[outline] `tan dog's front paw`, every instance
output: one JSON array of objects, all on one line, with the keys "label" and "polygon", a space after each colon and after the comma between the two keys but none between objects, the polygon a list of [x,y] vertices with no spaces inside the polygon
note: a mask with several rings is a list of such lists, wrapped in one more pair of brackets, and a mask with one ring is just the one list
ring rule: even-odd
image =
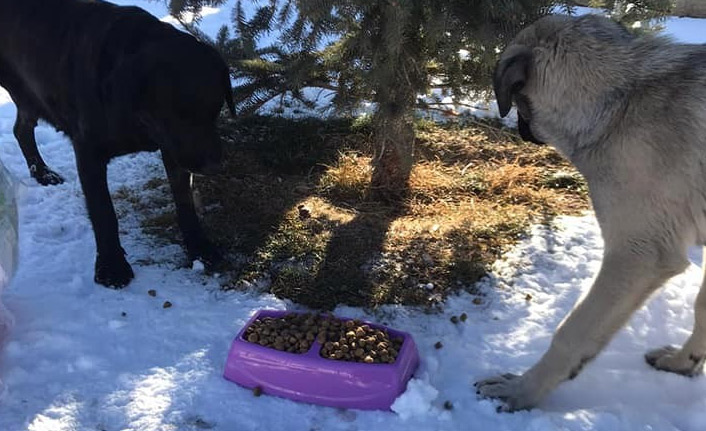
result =
[{"label": "tan dog's front paw", "polygon": [[491,398],[500,400],[503,404],[498,407],[498,412],[510,412],[520,410],[527,410],[537,405],[541,398],[540,392],[533,388],[528,383],[526,378],[512,374],[504,374],[474,383],[478,394],[485,398]]},{"label": "tan dog's front paw", "polygon": [[674,346],[665,346],[665,347],[653,350],[649,352],[644,356],[647,363],[658,370],[670,372],[690,377],[697,375],[702,373],[706,356],[702,355],[697,355],[688,353]]}]

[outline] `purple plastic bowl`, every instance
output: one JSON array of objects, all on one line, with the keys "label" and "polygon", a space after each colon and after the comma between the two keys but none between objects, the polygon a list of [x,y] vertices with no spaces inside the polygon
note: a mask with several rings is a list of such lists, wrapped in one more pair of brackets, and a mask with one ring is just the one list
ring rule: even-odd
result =
[{"label": "purple plastic bowl", "polygon": [[[392,337],[403,337],[404,341],[395,362],[391,364],[373,364],[349,362],[327,359],[319,356],[321,345],[315,341],[307,353],[299,354],[283,352],[244,340],[245,329],[257,319],[267,317],[279,318],[293,313],[287,311],[259,310],[240,331],[232,343],[225,367],[224,378],[248,388],[260,387],[263,393],[315,404],[336,407],[369,410],[388,410],[396,398],[405,390],[406,384],[419,364],[419,356],[412,335],[369,322],[363,322],[373,328],[387,330]],[[342,320],[350,319],[333,316]]]}]

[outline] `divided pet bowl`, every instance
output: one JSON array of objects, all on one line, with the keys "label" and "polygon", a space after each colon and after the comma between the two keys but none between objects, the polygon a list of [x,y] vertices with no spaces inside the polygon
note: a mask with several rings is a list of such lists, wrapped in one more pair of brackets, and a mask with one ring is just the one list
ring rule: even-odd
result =
[{"label": "divided pet bowl", "polygon": [[[395,362],[391,364],[347,362],[320,357],[321,344],[315,341],[306,353],[288,353],[247,341],[244,337],[247,329],[256,320],[267,317],[281,318],[294,313],[286,311],[259,310],[240,331],[232,343],[227,360],[224,374],[225,378],[247,388],[260,388],[264,394],[279,396],[298,401],[334,407],[370,410],[388,410],[396,398],[405,390],[406,384],[419,364],[419,356],[413,338],[409,334],[369,322],[361,322],[375,329],[386,330],[391,337],[403,337],[403,342]],[[351,320],[345,318],[333,316],[337,320]]]}]

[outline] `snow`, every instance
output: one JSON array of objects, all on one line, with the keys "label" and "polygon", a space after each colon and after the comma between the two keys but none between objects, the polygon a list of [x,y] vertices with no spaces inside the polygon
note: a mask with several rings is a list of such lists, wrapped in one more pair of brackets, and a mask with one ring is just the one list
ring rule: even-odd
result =
[{"label": "snow", "polygon": [[[67,179],[65,185],[41,187],[31,179],[11,131],[16,110],[5,92],[0,90],[0,158],[20,183],[20,267],[2,298],[17,322],[0,357],[0,375],[5,385],[0,397],[0,431],[133,431],[250,430],[486,430],[604,430],[701,431],[706,428],[706,377],[690,379],[653,370],[641,358],[646,350],[668,344],[681,344],[689,335],[693,321],[692,305],[701,281],[700,250],[693,250],[693,264],[681,275],[674,278],[620,331],[603,353],[574,380],[563,384],[534,411],[497,415],[494,402],[477,398],[471,383],[499,372],[521,372],[534,363],[549,345],[554,329],[590,285],[600,264],[602,249],[600,232],[593,215],[557,218],[553,228],[534,227],[531,235],[495,264],[492,277],[482,282],[483,300],[477,306],[469,293],[450,298],[441,314],[429,314],[413,308],[389,306],[372,315],[356,308],[338,307],[336,314],[371,319],[411,333],[419,347],[422,364],[391,412],[350,411],[302,404],[269,396],[258,397],[221,377],[231,338],[255,311],[262,308],[295,309],[291,304],[258,291],[220,292],[217,278],[204,275],[198,263],[181,265],[185,258],[181,247],[159,243],[140,232],[139,220],[125,203],[118,203],[121,237],[137,277],[126,289],[117,292],[93,284],[94,241],[77,178],[72,149],[66,137],[43,124],[37,130],[37,139],[47,162]],[[157,154],[142,153],[115,159],[108,170],[112,192],[123,186],[138,190],[152,177],[165,175]],[[449,319],[464,312],[468,321],[453,325]],[[131,1],[156,9],[162,3]],[[443,408],[446,401],[453,403],[453,410]],[[172,302],[172,308],[162,308],[165,301]],[[702,31],[690,35],[706,38]],[[164,11],[152,10],[162,18]],[[146,292],[155,289],[155,298]]]},{"label": "snow", "polygon": [[403,422],[415,416],[426,416],[434,413],[433,403],[439,395],[439,391],[428,382],[417,378],[412,378],[408,383],[407,390],[397,398],[390,409],[397,414]]},{"label": "snow", "polygon": [[203,272],[205,269],[205,267],[203,263],[199,260],[196,260],[192,262],[192,270],[196,272]]}]

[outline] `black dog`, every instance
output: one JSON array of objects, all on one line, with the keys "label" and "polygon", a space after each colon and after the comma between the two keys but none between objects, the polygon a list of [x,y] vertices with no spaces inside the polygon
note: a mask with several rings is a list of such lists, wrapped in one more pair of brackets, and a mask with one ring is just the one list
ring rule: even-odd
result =
[{"label": "black dog", "polygon": [[119,241],[117,220],[107,186],[106,167],[111,158],[133,152],[160,150],[176,203],[179,224],[189,256],[204,259],[207,263],[217,258],[218,253],[203,234],[195,211],[191,188],[191,173],[211,173],[220,165],[222,146],[214,125],[224,103],[234,112],[228,68],[215,50],[136,7],[121,7],[103,1],[81,0],[0,0],[0,85],[9,92],[18,109],[14,131],[32,175],[41,185],[59,184],[64,180],[46,165],[38,151],[33,132],[38,119],[43,119],[69,136],[73,144],[79,175],[96,241],[95,281],[106,286],[119,287],[127,285],[134,275]]}]

